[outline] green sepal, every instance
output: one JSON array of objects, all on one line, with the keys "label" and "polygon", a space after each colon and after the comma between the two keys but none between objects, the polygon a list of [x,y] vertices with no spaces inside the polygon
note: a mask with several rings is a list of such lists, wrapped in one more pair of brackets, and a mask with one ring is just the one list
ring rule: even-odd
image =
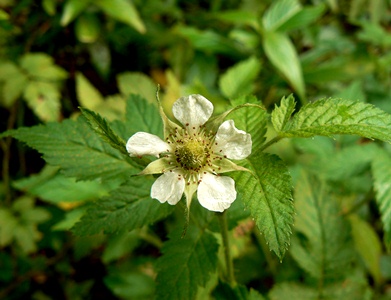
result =
[{"label": "green sepal", "polygon": [[162,119],[164,128],[164,139],[166,139],[171,133],[175,132],[175,129],[182,126],[180,126],[169,119],[165,113],[161,104],[160,98],[158,92],[159,94],[160,87],[158,86],[156,97],[158,104],[159,109],[159,113]]},{"label": "green sepal", "polygon": [[246,171],[252,173],[252,171],[244,167],[240,166],[236,164],[230,160],[225,158],[221,158],[223,159],[217,159],[213,161],[213,166],[216,167],[216,172],[220,174],[220,173],[224,173],[234,171]]},{"label": "green sepal", "polygon": [[158,174],[163,173],[171,169],[172,169],[172,167],[169,163],[169,160],[165,157],[161,158],[160,158],[148,164],[146,168],[141,172],[137,175],[143,175]]}]

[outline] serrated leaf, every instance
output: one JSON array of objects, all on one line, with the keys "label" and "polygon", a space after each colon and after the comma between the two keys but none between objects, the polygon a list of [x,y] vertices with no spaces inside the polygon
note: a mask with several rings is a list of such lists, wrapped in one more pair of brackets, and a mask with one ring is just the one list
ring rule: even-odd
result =
[{"label": "serrated leaf", "polygon": [[376,196],[376,201],[380,211],[381,219],[383,224],[384,236],[384,241],[386,246],[389,251],[391,250],[391,187],[390,183],[391,179],[391,156],[386,152],[380,150],[378,154],[373,161],[372,166],[374,181],[374,188]]},{"label": "serrated leaf", "polygon": [[125,117],[125,122],[121,122],[117,121],[113,122],[113,127],[120,133],[123,138],[127,140],[132,135],[138,132],[147,132],[158,136],[163,138],[163,124],[158,110],[157,105],[151,104],[142,97],[138,95],[133,94],[128,97],[126,108]]},{"label": "serrated leaf", "polygon": [[146,31],[145,25],[140,17],[138,12],[136,8],[133,3],[133,2],[125,0],[97,0],[93,3],[100,7],[104,12],[110,16],[115,19],[131,26],[141,33],[145,33]]},{"label": "serrated leaf", "polygon": [[105,195],[114,187],[111,182],[89,181],[77,181],[73,178],[66,177],[60,173],[57,167],[53,167],[46,165],[40,173],[36,175],[33,175],[27,178],[23,178],[13,182],[13,187],[22,191],[40,198],[42,200],[50,203],[59,205],[64,204],[64,202],[72,203],[86,201],[96,199]]},{"label": "serrated leaf", "polygon": [[302,71],[301,65],[299,60],[297,52],[288,36],[282,33],[268,31],[264,32],[263,39],[263,45],[266,55],[274,66],[279,70],[291,85],[298,95],[303,99],[305,98],[305,86]]},{"label": "serrated leaf", "polygon": [[291,95],[286,98],[287,97],[283,97],[281,100],[280,106],[276,106],[274,110],[272,112],[271,117],[272,123],[276,131],[279,132],[283,131],[291,116],[295,109],[295,101],[292,95]]},{"label": "serrated leaf", "polygon": [[121,93],[124,97],[128,98],[130,94],[135,94],[139,95],[144,98],[151,103],[156,103],[156,96],[157,84],[149,77],[144,74],[136,72],[126,72],[118,75],[117,78],[118,86]]},{"label": "serrated leaf", "polygon": [[[230,116],[235,122],[235,126],[240,129],[243,130],[251,135],[252,143],[252,153],[255,153],[260,146],[264,143],[266,139],[265,135],[267,130],[267,126],[268,116],[267,111],[259,107],[249,106],[247,107],[243,107],[232,112]],[[238,106],[246,103],[258,105],[262,105],[255,96],[247,96],[236,99],[231,102],[233,106]]]},{"label": "serrated leaf", "polygon": [[295,203],[297,215],[295,223],[296,235],[292,238],[291,253],[293,257],[299,265],[314,278],[318,280],[319,286],[323,286],[326,282],[341,278],[349,271],[350,263],[354,255],[350,238],[350,230],[349,225],[341,214],[341,210],[336,200],[329,191],[325,183],[312,176],[302,173],[295,188]]},{"label": "serrated leaf", "polygon": [[220,77],[219,82],[219,87],[223,93],[227,98],[235,98],[239,96],[243,96],[248,95],[254,92],[254,80],[258,75],[261,68],[261,64],[259,60],[255,57],[251,57],[247,59],[238,63],[229,69]]},{"label": "serrated leaf", "polygon": [[264,29],[268,31],[273,31],[277,30],[287,22],[291,18],[301,10],[301,4],[296,0],[278,0],[280,1],[275,1],[265,13],[262,19]]},{"label": "serrated leaf", "polygon": [[120,187],[111,192],[109,196],[100,199],[92,204],[85,215],[82,218],[80,222],[76,223],[72,230],[75,234],[83,236],[96,234],[101,232],[108,233],[116,233],[124,231],[128,231],[148,225],[155,222],[160,219],[164,218],[172,212],[173,207],[166,203],[162,204],[155,200],[150,198],[150,192],[151,186],[155,179],[151,176],[145,176],[141,177],[133,177]]},{"label": "serrated leaf", "polygon": [[28,105],[41,120],[46,122],[53,121],[58,121],[60,116],[60,94],[59,89],[57,85],[49,82],[39,81],[30,81],[24,91],[24,97],[26,100]]},{"label": "serrated leaf", "polygon": [[281,136],[290,137],[311,137],[317,135],[330,136],[334,134],[346,134],[363,136],[363,137],[391,142],[391,115],[370,104],[339,99],[324,99],[306,105],[293,117],[290,123],[286,125],[284,131],[280,133]]},{"label": "serrated leaf", "polygon": [[235,180],[238,192],[238,195],[249,210],[252,217],[255,221],[258,228],[264,236],[270,248],[281,260],[290,244],[291,228],[293,221],[294,210],[291,191],[292,184],[290,175],[286,166],[277,156],[264,153],[257,153],[246,159],[245,166],[254,172],[254,176],[248,172],[238,172],[232,175]]},{"label": "serrated leaf", "polygon": [[11,136],[23,142],[42,153],[44,158],[49,164],[61,167],[62,171],[66,176],[75,177],[79,180],[90,180],[99,178],[103,180],[116,179],[120,179],[129,176],[130,173],[135,172],[122,154],[105,143],[92,130],[84,118],[79,118],[75,121],[71,120],[66,120],[61,123],[50,123],[27,128],[25,127],[3,133],[2,136]]},{"label": "serrated leaf", "polygon": [[92,111],[85,108],[80,108],[83,115],[87,120],[91,127],[97,134],[100,138],[119,151],[123,154],[127,155],[128,153],[126,150],[126,142],[113,131],[110,126],[108,122],[98,114]]},{"label": "serrated leaf", "polygon": [[216,238],[208,231],[199,229],[195,226],[190,226],[185,237],[181,239],[181,232],[177,230],[172,233],[168,242],[165,242],[161,250],[163,254],[157,261],[157,266],[158,274],[156,280],[157,285],[156,290],[156,298],[164,300],[168,299],[172,300],[193,299],[196,295],[198,287],[206,285],[212,273],[216,271],[218,259],[217,252],[219,247]]}]

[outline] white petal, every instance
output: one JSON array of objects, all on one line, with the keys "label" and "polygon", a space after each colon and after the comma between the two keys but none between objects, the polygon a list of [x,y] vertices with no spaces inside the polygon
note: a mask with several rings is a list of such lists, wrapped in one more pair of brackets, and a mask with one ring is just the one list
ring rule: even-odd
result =
[{"label": "white petal", "polygon": [[234,124],[234,120],[227,120],[221,124],[216,134],[215,141],[217,144],[216,149],[216,153],[222,150],[221,153],[231,159],[243,159],[252,153],[251,152],[252,144],[251,135],[242,130],[237,129]]},{"label": "white petal", "polygon": [[172,111],[176,119],[181,122],[186,127],[188,123],[190,127],[197,127],[204,124],[211,116],[213,112],[213,104],[203,96],[195,94],[188,96],[179,98],[173,105]]},{"label": "white petal", "polygon": [[202,180],[198,187],[197,194],[198,200],[202,206],[206,208],[211,211],[216,211],[221,212],[230,207],[231,203],[236,199],[235,181],[231,178],[226,176],[216,176],[210,173],[206,173],[208,174],[203,175]]},{"label": "white petal", "polygon": [[151,197],[158,200],[162,203],[167,202],[172,205],[178,203],[181,198],[184,191],[185,185],[185,181],[182,176],[181,176],[176,172],[167,172],[157,178],[157,179],[152,186],[151,191]]},{"label": "white petal", "polygon": [[129,153],[131,157],[140,157],[146,155],[153,155],[158,157],[160,153],[166,152],[170,150],[170,146],[165,142],[155,135],[144,132],[138,132],[130,137],[127,142],[126,148]]}]

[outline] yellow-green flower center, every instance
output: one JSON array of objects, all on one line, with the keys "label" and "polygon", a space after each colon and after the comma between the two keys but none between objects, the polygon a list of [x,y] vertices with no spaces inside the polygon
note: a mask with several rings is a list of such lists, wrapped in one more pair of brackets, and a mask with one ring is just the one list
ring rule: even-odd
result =
[{"label": "yellow-green flower center", "polygon": [[181,165],[181,167],[187,170],[192,170],[197,171],[204,166],[207,160],[209,153],[208,145],[199,137],[185,137],[177,143],[175,151],[176,158],[177,162]]}]

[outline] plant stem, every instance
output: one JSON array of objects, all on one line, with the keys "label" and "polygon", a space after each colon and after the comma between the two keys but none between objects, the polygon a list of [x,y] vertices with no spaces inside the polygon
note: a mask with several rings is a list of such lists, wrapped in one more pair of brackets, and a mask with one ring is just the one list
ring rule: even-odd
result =
[{"label": "plant stem", "polygon": [[261,146],[258,150],[259,152],[263,151],[267,148],[281,140],[284,137],[278,136],[276,136],[270,140],[266,143]]},{"label": "plant stem", "polygon": [[228,228],[226,216],[226,211],[225,211],[221,213],[218,213],[219,223],[220,223],[222,239],[224,247],[224,253],[226,265],[227,278],[228,282],[231,286],[235,286],[236,285],[236,281],[234,275],[233,261],[231,255],[229,241],[228,232]]}]

